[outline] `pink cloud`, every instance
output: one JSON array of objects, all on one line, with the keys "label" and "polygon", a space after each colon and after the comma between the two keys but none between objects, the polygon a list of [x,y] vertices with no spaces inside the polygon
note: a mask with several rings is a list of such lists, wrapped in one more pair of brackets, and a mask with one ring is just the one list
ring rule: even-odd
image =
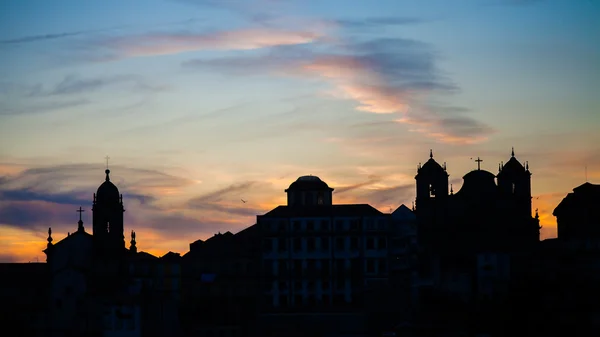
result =
[{"label": "pink cloud", "polygon": [[[460,116],[448,118],[418,117],[412,116],[407,114],[402,118],[395,120],[395,122],[415,126],[408,131],[421,133],[429,137],[444,143],[469,145],[482,142],[488,139],[488,135],[496,131],[487,126],[472,119]],[[449,132],[451,124],[456,129],[462,129],[461,132]]]},{"label": "pink cloud", "polygon": [[474,144],[487,140],[487,135],[495,131],[493,129],[473,119],[464,116],[442,117],[434,114],[419,106],[419,100],[429,92],[424,89],[417,89],[399,88],[389,83],[380,72],[375,70],[371,65],[356,57],[344,55],[345,56],[329,56],[317,58],[309,63],[302,64],[300,68],[306,74],[319,76],[332,83],[338,91],[338,97],[354,100],[360,104],[355,109],[365,112],[379,114],[398,114],[402,116],[394,122],[416,126],[408,131],[421,133],[428,137],[444,143],[457,144]]},{"label": "pink cloud", "polygon": [[356,101],[360,104],[356,110],[367,112],[384,114],[399,113],[406,113],[408,109],[408,98],[406,94],[388,86],[378,73],[373,71],[365,64],[358,59],[351,56],[329,56],[318,58],[307,64],[303,65],[303,70],[312,75],[316,75],[324,78],[332,82],[340,92],[342,96]]},{"label": "pink cloud", "polygon": [[318,39],[321,35],[315,32],[262,29],[240,29],[242,30],[225,31],[201,34],[151,34],[140,36],[128,36],[115,38],[105,41],[104,46],[114,50],[122,57],[139,57],[177,54],[185,52],[208,50],[247,50],[286,45],[293,45],[309,43]]}]

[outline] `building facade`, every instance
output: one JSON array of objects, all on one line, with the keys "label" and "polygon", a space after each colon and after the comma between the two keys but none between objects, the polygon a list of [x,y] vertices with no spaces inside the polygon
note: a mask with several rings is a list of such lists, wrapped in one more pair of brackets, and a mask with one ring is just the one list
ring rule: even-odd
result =
[{"label": "building facade", "polygon": [[[93,196],[93,214],[92,235],[86,231],[80,214],[77,230],[53,244],[52,229],[48,231],[47,248],[43,251],[47,256],[47,266],[50,289],[48,296],[46,328],[46,335],[53,336],[83,335],[90,336],[176,336],[178,332],[177,310],[179,305],[180,278],[178,254],[170,253],[160,258],[144,252],[137,252],[135,232],[131,233],[130,249],[125,248],[123,212],[125,212],[123,198],[118,189],[110,180],[110,172],[107,168],[105,180]],[[84,211],[80,206],[79,213]]]},{"label": "building facade", "polygon": [[420,268],[419,277],[422,285],[419,296],[422,304],[427,307],[422,318],[429,320],[429,324],[467,326],[480,325],[491,326],[494,315],[489,311],[504,305],[512,289],[516,289],[526,276],[533,254],[539,243],[539,220],[537,214],[532,216],[531,175],[528,164],[522,165],[516,158],[513,151],[507,163],[500,163],[498,175],[481,169],[481,160],[477,158],[477,169],[464,175],[462,187],[455,193],[449,182],[445,162],[442,166],[436,162],[431,151],[429,160],[423,166],[419,165],[416,177],[416,211],[418,232]]}]

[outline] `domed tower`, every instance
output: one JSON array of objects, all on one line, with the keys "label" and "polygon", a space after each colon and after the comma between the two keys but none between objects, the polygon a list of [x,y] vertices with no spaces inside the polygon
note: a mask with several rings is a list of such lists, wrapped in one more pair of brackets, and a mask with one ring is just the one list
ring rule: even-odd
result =
[{"label": "domed tower", "polygon": [[113,249],[117,250],[125,247],[123,214],[125,210],[123,206],[122,197],[118,189],[110,180],[109,174],[110,170],[106,169],[105,173],[106,175],[105,181],[99,187],[97,191],[94,195],[93,206],[93,236],[103,249]]},{"label": "domed tower", "polygon": [[287,194],[288,206],[319,206],[323,205],[328,206],[332,205],[332,193],[334,189],[329,187],[327,184],[318,177],[309,175],[311,176],[304,176],[300,177],[288,187],[285,191]]},{"label": "domed tower", "polygon": [[511,157],[507,163],[503,165],[501,163],[499,172],[497,176],[498,187],[501,195],[505,200],[511,200],[518,213],[524,217],[531,217],[532,213],[531,186],[531,173],[529,170],[528,164],[522,165],[515,157],[513,148],[511,153]]},{"label": "domed tower", "polygon": [[429,203],[432,199],[445,199],[448,195],[448,176],[444,163],[444,168],[433,159],[432,149],[430,152],[430,159],[423,165],[418,167],[417,175],[415,176],[417,188],[416,193],[416,206],[418,211],[420,206],[424,206]]}]

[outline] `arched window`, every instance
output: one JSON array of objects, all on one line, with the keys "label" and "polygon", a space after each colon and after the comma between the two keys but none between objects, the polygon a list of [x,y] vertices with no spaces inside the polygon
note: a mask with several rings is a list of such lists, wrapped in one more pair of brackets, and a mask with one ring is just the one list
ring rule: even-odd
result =
[{"label": "arched window", "polygon": [[516,184],[514,183],[512,183],[512,191],[511,189],[513,195],[514,193],[515,195],[515,190]]},{"label": "arched window", "polygon": [[429,184],[429,187],[430,197],[435,197],[435,186],[434,188],[433,184]]}]

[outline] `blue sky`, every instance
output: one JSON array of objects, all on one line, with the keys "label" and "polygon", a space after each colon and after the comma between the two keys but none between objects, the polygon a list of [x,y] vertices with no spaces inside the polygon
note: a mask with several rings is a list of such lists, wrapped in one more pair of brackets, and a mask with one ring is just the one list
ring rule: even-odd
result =
[{"label": "blue sky", "polygon": [[53,1],[13,0],[0,3],[0,151],[0,236],[4,260],[26,260],[39,256],[48,225],[60,236],[76,227],[78,206],[89,208],[92,194],[103,179],[104,157],[109,154],[112,177],[124,194],[127,209],[126,230],[136,229],[139,248],[154,252],[185,251],[189,242],[222,231],[237,231],[253,223],[254,217],[285,201],[283,189],[299,176],[312,173],[344,191],[334,196],[337,202],[368,202],[384,211],[413,201],[416,164],[425,161],[431,148],[439,162],[446,162],[455,190],[460,189],[461,177],[476,166],[471,157],[482,157],[482,168],[496,173],[499,162],[508,160],[512,146],[521,162],[528,161],[533,173],[534,208],[540,208],[544,238],[556,235],[552,209],[569,190],[585,181],[585,166],[589,181],[600,181],[600,98],[600,3],[595,1],[541,0],[366,1],[358,0],[222,0]]}]

